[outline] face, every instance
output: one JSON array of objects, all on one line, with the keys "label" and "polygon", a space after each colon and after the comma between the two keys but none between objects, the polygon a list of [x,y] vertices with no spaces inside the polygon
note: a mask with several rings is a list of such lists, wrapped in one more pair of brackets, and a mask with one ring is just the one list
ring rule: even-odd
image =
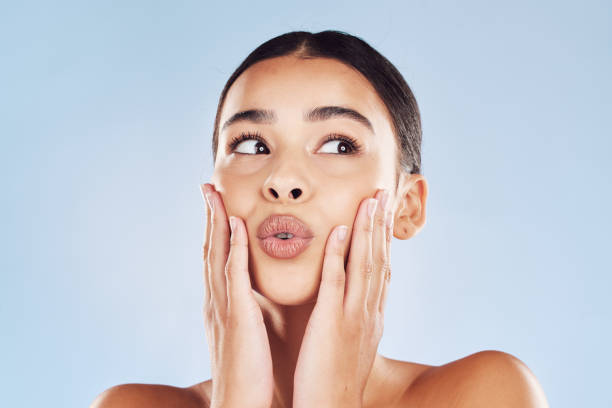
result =
[{"label": "face", "polygon": [[[350,245],[352,228],[359,204],[363,199],[374,196],[378,189],[388,188],[392,201],[395,184],[396,144],[389,115],[383,102],[367,79],[354,69],[336,60],[324,58],[300,59],[291,55],[261,61],[247,69],[229,89],[220,117],[218,149],[212,182],[223,198],[227,214],[241,218],[246,225],[249,242],[249,268],[254,289],[275,303],[286,305],[298,305],[315,301],[320,282],[325,247],[330,233],[335,226],[343,224],[349,227],[346,245]],[[293,258],[279,258],[268,255],[258,244],[257,231],[262,221],[272,214],[295,216],[308,225],[313,237],[303,252]],[[243,115],[224,126],[235,114],[251,110],[267,111],[266,115]],[[318,115],[309,115],[315,108],[338,107],[343,109],[320,109]]]}]

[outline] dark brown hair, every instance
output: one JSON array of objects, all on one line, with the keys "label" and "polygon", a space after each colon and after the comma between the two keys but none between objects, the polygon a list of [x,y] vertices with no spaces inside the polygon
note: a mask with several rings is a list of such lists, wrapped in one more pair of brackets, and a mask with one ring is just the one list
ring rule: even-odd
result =
[{"label": "dark brown hair", "polygon": [[419,109],[415,97],[400,72],[382,55],[363,40],[355,36],[340,31],[328,30],[317,33],[295,31],[280,35],[267,41],[252,51],[231,75],[221,93],[216,116],[212,143],[213,155],[213,163],[216,158],[218,139],[218,130],[222,107],[229,89],[239,76],[252,65],[263,60],[283,56],[294,55],[300,58],[333,58],[358,70],[371,83],[386,106],[391,116],[398,147],[398,154],[396,170],[396,184],[400,169],[411,174],[421,174],[421,147],[422,133]]}]

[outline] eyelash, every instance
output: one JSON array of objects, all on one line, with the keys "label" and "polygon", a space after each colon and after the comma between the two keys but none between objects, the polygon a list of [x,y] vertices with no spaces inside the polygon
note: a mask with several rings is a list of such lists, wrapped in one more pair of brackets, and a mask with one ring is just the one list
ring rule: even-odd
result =
[{"label": "eyelash", "polygon": [[[355,139],[349,136],[333,133],[328,135],[324,143],[335,140],[339,140],[344,142],[350,145],[351,152],[347,153],[338,153],[338,155],[347,155],[356,154],[361,152],[362,148],[361,144]],[[246,133],[242,133],[238,136],[234,137],[229,144],[229,153],[233,152],[239,143],[246,140],[256,140],[266,145],[265,141],[259,132],[253,133],[248,132]]]}]

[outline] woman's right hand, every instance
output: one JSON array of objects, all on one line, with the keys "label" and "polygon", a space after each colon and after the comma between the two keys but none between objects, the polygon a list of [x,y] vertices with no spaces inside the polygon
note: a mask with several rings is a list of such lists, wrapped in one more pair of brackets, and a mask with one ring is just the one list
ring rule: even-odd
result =
[{"label": "woman's right hand", "polygon": [[236,222],[231,235],[227,216],[222,198],[209,183],[202,185],[202,192],[207,204],[207,223],[204,247],[204,311],[205,327],[211,359],[212,383],[211,407],[233,408],[240,407],[269,408],[272,403],[274,384],[270,346],[260,306],[256,301],[251,286],[248,267],[248,238],[245,225],[240,218],[230,217]]}]

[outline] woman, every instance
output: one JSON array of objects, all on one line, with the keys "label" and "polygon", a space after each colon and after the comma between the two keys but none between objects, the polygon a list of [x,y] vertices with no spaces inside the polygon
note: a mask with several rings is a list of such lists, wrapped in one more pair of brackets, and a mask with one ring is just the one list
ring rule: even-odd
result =
[{"label": "woman", "polygon": [[211,182],[201,186],[208,211],[204,249],[205,323],[212,365],[212,379],[186,388],[137,384],[120,385],[107,390],[92,405],[98,407],[148,406],[221,407],[547,407],[545,397],[534,376],[522,362],[509,354],[495,351],[480,352],[442,366],[431,366],[385,358],[376,352],[383,330],[385,300],[390,278],[390,237],[407,240],[425,225],[428,184],[420,172],[421,125],[417,104],[406,82],[392,64],[361,39],[341,32],[326,31],[318,33],[292,32],[274,38],[254,50],[230,77],[220,97],[213,138],[214,171]]}]

